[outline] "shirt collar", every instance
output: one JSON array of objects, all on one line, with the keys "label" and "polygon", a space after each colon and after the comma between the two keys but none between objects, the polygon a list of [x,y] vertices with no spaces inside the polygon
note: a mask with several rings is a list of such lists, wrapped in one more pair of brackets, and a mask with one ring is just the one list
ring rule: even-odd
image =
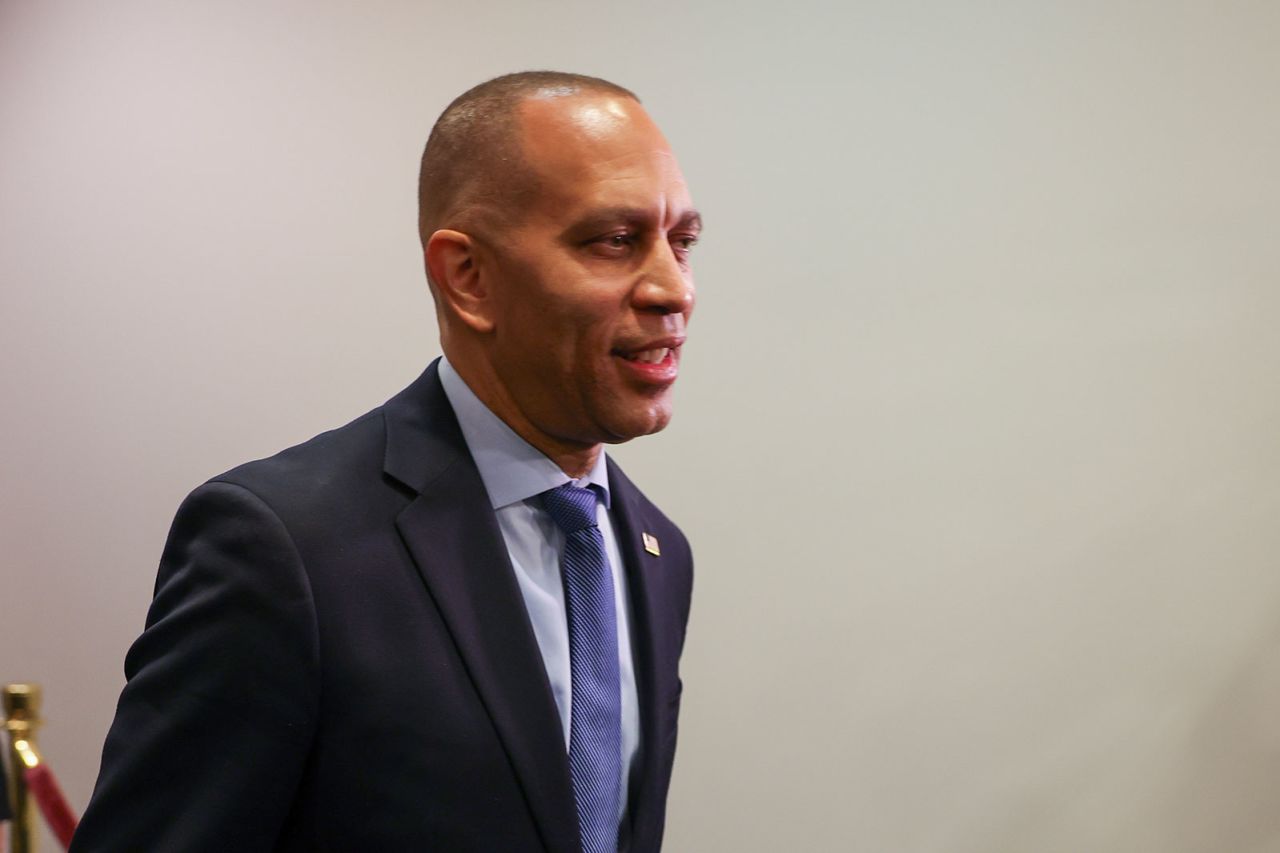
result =
[{"label": "shirt collar", "polygon": [[439,377],[490,499],[493,508],[497,509],[522,501],[569,482],[585,487],[595,485],[607,509],[611,504],[605,451],[602,447],[592,471],[575,482],[551,460],[520,437],[478,398],[447,360],[442,357],[438,369]]}]

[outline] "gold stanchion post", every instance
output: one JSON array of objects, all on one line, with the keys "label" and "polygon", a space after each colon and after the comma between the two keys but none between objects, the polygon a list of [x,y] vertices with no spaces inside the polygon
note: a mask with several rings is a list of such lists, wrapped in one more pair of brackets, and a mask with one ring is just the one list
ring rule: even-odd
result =
[{"label": "gold stanchion post", "polygon": [[38,762],[35,746],[35,731],[40,724],[41,691],[38,684],[5,684],[3,691],[4,726],[9,740],[8,758],[10,777],[10,793],[13,800],[13,817],[10,830],[10,853],[36,853],[34,804],[27,788],[23,772],[32,761]]}]

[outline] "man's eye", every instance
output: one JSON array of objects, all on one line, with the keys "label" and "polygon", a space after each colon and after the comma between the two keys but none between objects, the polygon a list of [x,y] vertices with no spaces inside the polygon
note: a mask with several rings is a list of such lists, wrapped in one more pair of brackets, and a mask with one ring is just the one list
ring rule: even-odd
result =
[{"label": "man's eye", "polygon": [[626,233],[620,233],[604,236],[590,241],[589,246],[595,253],[611,257],[620,256],[633,246],[635,240],[634,235]]}]

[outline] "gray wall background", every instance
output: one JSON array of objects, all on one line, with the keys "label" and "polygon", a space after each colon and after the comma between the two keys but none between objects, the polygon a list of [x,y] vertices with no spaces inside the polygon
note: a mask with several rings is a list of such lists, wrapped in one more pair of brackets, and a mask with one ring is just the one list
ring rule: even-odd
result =
[{"label": "gray wall background", "polygon": [[44,747],[77,810],[87,803],[130,643],[142,626],[163,538],[179,500],[204,478],[354,417],[399,390],[438,350],[415,235],[415,164],[430,123],[453,95],[495,73],[546,66],[603,75],[637,90],[672,140],[710,227],[696,257],[700,296],[674,423],[665,434],[618,449],[617,456],[695,541],[699,570],[667,844],[670,851],[1243,851],[1280,851],[1280,336],[1280,6],[1270,2],[736,2],[207,3],[0,1],[0,680],[39,679],[47,690]]}]

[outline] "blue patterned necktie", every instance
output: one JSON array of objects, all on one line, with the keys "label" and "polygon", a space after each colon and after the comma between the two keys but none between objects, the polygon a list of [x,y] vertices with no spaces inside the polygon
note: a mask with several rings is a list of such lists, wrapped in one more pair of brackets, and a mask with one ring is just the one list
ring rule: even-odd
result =
[{"label": "blue patterned necktie", "polygon": [[595,491],[568,483],[542,494],[543,506],[566,536],[562,564],[568,618],[571,680],[571,712],[569,758],[583,853],[617,853],[618,807],[621,776],[621,700],[614,587],[601,531],[597,525],[597,497]]}]

